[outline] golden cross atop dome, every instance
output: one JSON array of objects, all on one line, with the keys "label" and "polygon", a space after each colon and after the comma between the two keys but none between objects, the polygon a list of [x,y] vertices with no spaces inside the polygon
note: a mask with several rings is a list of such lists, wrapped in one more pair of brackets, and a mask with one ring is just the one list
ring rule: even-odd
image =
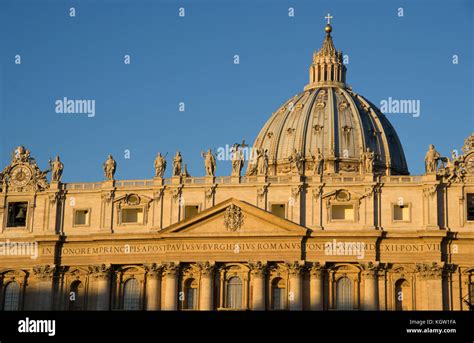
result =
[{"label": "golden cross atop dome", "polygon": [[327,24],[329,25],[330,24],[330,20],[333,19],[333,16],[332,16],[328,13],[326,17],[324,18],[327,19]]},{"label": "golden cross atop dome", "polygon": [[329,37],[331,30],[332,32],[332,28],[330,24],[330,20],[334,17],[329,14],[324,18],[327,19],[327,24],[325,28],[325,31]]}]

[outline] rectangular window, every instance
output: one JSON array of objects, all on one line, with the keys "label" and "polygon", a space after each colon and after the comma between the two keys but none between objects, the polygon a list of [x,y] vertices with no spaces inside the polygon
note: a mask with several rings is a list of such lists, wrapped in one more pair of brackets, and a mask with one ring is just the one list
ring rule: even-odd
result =
[{"label": "rectangular window", "polygon": [[86,209],[80,209],[74,211],[74,226],[88,226],[90,222],[89,223],[90,217],[90,210]]},{"label": "rectangular window", "polygon": [[196,216],[199,212],[199,206],[197,205],[188,205],[190,206],[185,206],[184,220],[190,219]]},{"label": "rectangular window", "polygon": [[188,287],[187,289],[186,296],[186,304],[185,309],[194,310],[198,309],[197,308],[197,288]]},{"label": "rectangular window", "polygon": [[136,224],[142,224],[143,222],[143,208],[129,208],[127,209],[122,209],[122,223],[125,224],[135,223]]},{"label": "rectangular window", "polygon": [[395,204],[394,206],[393,204],[393,221],[410,221],[410,206],[407,204],[403,205],[399,205]]},{"label": "rectangular window", "polygon": [[474,221],[474,193],[468,193],[467,196],[467,220],[470,221]]},{"label": "rectangular window", "polygon": [[28,206],[28,202],[12,202],[8,204],[8,206],[7,227],[26,227],[26,223]]},{"label": "rectangular window", "polygon": [[281,310],[285,309],[285,290],[284,288],[274,287],[272,297],[273,295],[273,300],[272,307],[273,305],[273,310]]},{"label": "rectangular window", "polygon": [[272,204],[271,207],[271,213],[279,217],[284,218],[286,217],[286,208],[285,204]]},{"label": "rectangular window", "polygon": [[354,210],[353,205],[332,205],[332,217],[331,215],[332,220],[354,220]]}]

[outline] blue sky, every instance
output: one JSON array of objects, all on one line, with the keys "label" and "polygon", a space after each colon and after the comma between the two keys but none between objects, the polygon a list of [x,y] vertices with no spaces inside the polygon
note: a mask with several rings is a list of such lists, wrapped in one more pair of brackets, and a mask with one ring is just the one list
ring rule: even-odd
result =
[{"label": "blue sky", "polygon": [[[158,1],[86,1],[0,0],[0,163],[2,168],[9,163],[11,151],[20,143],[29,148],[41,167],[46,169],[48,158],[59,154],[65,165],[63,182],[99,181],[103,179],[102,164],[110,152],[118,163],[116,179],[144,179],[154,177],[153,160],[157,151],[168,154],[168,160],[179,148],[192,176],[205,175],[200,151],[246,140],[250,144],[273,111],[306,85],[313,51],[318,50],[324,37],[325,16],[329,12],[333,17],[333,37],[336,47],[349,56],[347,80],[354,90],[376,104],[385,99],[413,99],[421,101],[421,115],[417,118],[407,114],[387,114],[402,142],[411,174],[422,174],[424,155],[430,142],[444,155],[462,146],[465,138],[474,130],[473,62],[474,2],[469,0],[435,1],[338,1],[334,0],[312,1]],[[79,114],[59,114],[55,112],[55,101],[63,98],[96,100],[96,115],[92,118]],[[217,175],[230,175],[230,162],[219,162],[217,168]],[[131,56],[131,65],[122,63],[125,53]],[[185,18],[178,17],[179,7],[185,7]],[[75,7],[76,17],[69,17],[69,7]],[[294,7],[295,17],[288,17],[288,7]],[[15,55],[21,55],[21,65],[15,65]],[[179,112],[179,102],[185,102],[185,112]],[[241,63],[235,66],[233,58],[238,53]],[[453,55],[458,55],[459,63],[453,64]],[[124,150],[130,150],[130,158],[126,160]],[[401,6],[404,16],[397,16]]]}]

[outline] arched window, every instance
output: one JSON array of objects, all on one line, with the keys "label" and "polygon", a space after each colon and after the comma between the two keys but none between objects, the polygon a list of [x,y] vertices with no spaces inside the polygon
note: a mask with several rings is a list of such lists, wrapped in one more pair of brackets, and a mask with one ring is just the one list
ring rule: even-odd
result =
[{"label": "arched window", "polygon": [[135,278],[131,278],[125,282],[124,286],[123,301],[123,310],[140,310],[140,295],[139,282]]},{"label": "arched window", "polygon": [[276,278],[272,280],[272,293],[271,291],[272,298],[272,302],[271,302],[273,311],[274,310],[281,310],[286,309],[286,286],[284,280],[281,278]]},{"label": "arched window", "polygon": [[72,311],[81,311],[83,308],[83,284],[81,281],[77,280],[71,283],[70,291],[68,295],[69,305],[69,310]]},{"label": "arched window", "polygon": [[353,300],[352,281],[346,277],[342,277],[337,281],[336,294],[336,310],[353,310]]},{"label": "arched window", "polygon": [[196,280],[191,278],[192,279],[187,279],[184,285],[185,290],[184,291],[185,296],[184,309],[196,310],[197,309],[198,299],[198,293],[197,282]]},{"label": "arched window", "polygon": [[404,279],[399,279],[395,284],[395,301],[396,307],[395,305],[396,310],[401,311],[402,311],[412,310],[411,301],[410,287],[408,281]]},{"label": "arched window", "polygon": [[241,309],[242,307],[242,282],[240,278],[236,276],[234,276],[229,279],[227,283],[226,302],[226,306],[227,308],[236,309]]},{"label": "arched window", "polygon": [[20,288],[17,282],[13,281],[7,283],[4,289],[4,293],[3,310],[6,311],[15,311],[19,310],[20,290]]}]

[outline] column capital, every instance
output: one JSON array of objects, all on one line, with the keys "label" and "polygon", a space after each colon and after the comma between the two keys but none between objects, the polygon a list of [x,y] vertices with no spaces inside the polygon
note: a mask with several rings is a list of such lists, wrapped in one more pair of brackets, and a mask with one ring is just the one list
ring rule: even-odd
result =
[{"label": "column capital", "polygon": [[420,278],[426,280],[440,280],[442,279],[443,271],[443,267],[439,265],[438,264],[437,262],[433,262],[430,264],[424,263],[418,264],[416,265],[416,269],[419,274]]},{"label": "column capital", "polygon": [[99,265],[94,265],[88,266],[89,274],[91,274],[94,278],[103,280],[111,278],[110,277],[111,267],[107,265],[103,264]]},{"label": "column capital", "polygon": [[55,268],[50,266],[51,265],[37,265],[32,268],[33,275],[39,279],[43,281],[48,281],[52,280],[53,276],[54,276]]},{"label": "column capital", "polygon": [[443,273],[444,271],[445,275],[449,275],[456,272],[458,270],[458,266],[454,264],[446,264],[445,263]]},{"label": "column capital", "polygon": [[362,276],[366,279],[375,279],[378,277],[379,267],[379,263],[377,262],[369,262],[364,264],[360,264],[361,272]]},{"label": "column capital", "polygon": [[199,266],[202,278],[203,277],[212,277],[213,274],[216,268],[215,264],[208,261],[204,262],[197,263],[198,267]]},{"label": "column capital", "polygon": [[176,277],[179,271],[179,263],[169,262],[171,263],[165,263],[163,266],[163,275],[165,276],[169,276]]},{"label": "column capital", "polygon": [[[322,185],[316,185],[312,187],[312,194],[313,198],[318,198],[323,194],[324,184],[320,184]],[[314,176],[313,177],[314,179]]]},{"label": "column capital", "polygon": [[[166,187],[167,186],[163,186],[159,188],[153,193],[153,196],[154,200],[159,201],[161,201],[163,198],[165,193]],[[161,179],[161,183],[162,181],[164,179]]]},{"label": "column capital", "polygon": [[163,269],[163,265],[160,263],[152,263],[148,264],[144,264],[144,269],[145,269],[147,273],[147,277],[155,279],[159,278],[161,276]]},{"label": "column capital", "polygon": [[252,276],[257,277],[263,277],[265,276],[267,271],[267,267],[266,263],[259,261],[255,262],[249,262],[248,265],[250,269],[251,273]]},{"label": "column capital", "polygon": [[105,203],[109,204],[112,203],[115,196],[115,189],[109,189],[111,190],[103,191],[101,194],[101,200]]},{"label": "column capital", "polygon": [[308,268],[311,278],[321,279],[323,277],[324,271],[325,270],[323,265],[321,263],[317,262],[314,262],[308,266]]},{"label": "column capital", "polygon": [[423,195],[427,198],[432,197],[436,194],[438,186],[438,184],[432,184],[430,185],[425,185],[423,189]]},{"label": "column capital", "polygon": [[377,279],[378,275],[377,271],[363,271],[362,274],[363,278],[367,280],[373,280]]},{"label": "column capital", "polygon": [[303,266],[297,261],[293,261],[295,262],[286,263],[286,266],[288,270],[290,277],[299,276],[301,275],[303,271]]}]

